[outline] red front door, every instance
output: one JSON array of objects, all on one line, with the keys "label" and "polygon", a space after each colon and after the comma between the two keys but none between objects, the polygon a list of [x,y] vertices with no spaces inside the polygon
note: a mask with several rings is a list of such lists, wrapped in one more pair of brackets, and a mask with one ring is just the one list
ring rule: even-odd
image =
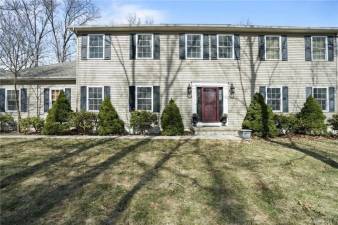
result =
[{"label": "red front door", "polygon": [[218,88],[210,87],[203,87],[202,90],[202,122],[219,122],[218,113]]}]

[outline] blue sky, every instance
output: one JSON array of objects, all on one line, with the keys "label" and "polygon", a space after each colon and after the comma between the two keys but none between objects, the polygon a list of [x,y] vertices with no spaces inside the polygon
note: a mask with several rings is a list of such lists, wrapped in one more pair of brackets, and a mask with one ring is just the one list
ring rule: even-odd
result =
[{"label": "blue sky", "polygon": [[306,26],[333,26],[338,27],[338,0],[311,0],[307,1],[293,0],[258,0],[239,0],[235,1],[225,0],[163,0],[116,0],[96,0],[95,3],[99,7],[101,14],[101,18],[94,23],[105,24],[114,24],[127,23],[126,18],[130,15],[135,14],[142,19],[150,18],[154,20],[154,23],[175,23],[184,24],[189,23],[212,24],[246,24],[248,20],[250,24],[259,25],[283,25]]}]

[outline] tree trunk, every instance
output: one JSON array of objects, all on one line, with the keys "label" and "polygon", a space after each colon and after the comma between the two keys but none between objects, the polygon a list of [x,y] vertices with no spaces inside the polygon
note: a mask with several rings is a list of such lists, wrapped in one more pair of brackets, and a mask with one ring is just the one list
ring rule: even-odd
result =
[{"label": "tree trunk", "polygon": [[14,86],[15,94],[16,106],[18,119],[17,122],[18,120],[17,125],[17,132],[20,132],[20,126],[21,116],[19,104],[19,98],[17,88],[17,72],[15,72],[14,75]]}]

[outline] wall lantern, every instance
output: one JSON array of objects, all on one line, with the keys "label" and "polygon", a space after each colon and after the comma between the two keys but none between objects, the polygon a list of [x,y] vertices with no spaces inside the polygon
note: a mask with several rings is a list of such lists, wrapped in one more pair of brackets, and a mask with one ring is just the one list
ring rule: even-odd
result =
[{"label": "wall lantern", "polygon": [[192,97],[192,87],[190,82],[187,88],[187,97],[190,98]]},{"label": "wall lantern", "polygon": [[235,88],[233,84],[234,83],[231,83],[229,93],[230,91],[230,97],[233,98],[234,98],[235,92]]}]

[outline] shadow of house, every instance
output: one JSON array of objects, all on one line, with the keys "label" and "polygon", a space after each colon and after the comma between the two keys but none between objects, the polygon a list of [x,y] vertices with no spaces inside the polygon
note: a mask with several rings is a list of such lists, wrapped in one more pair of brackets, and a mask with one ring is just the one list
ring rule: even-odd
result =
[{"label": "shadow of house", "polygon": [[174,147],[169,151],[150,169],[145,172],[140,179],[133,187],[133,188],[124,195],[122,197],[116,205],[110,214],[109,219],[106,220],[101,223],[104,224],[116,224],[118,221],[123,212],[128,208],[130,202],[138,191],[140,191],[143,187],[157,176],[158,172],[169,159],[177,152],[180,147],[189,141],[188,139],[183,142],[181,142],[177,143],[175,147]]},{"label": "shadow of house", "polygon": [[338,169],[338,162],[328,157],[323,153],[319,153],[317,150],[313,149],[309,149],[298,146],[290,137],[289,139],[290,143],[287,143],[281,142],[271,139],[267,140],[270,141],[272,143],[277,144],[284,147],[300,152],[315,159],[320,161],[333,168]]},{"label": "shadow of house", "polygon": [[117,162],[139,148],[139,147],[148,143],[152,139],[146,139],[124,148],[104,161],[93,167],[87,171],[82,175],[75,177],[65,184],[57,186],[51,190],[44,186],[42,187],[37,187],[29,193],[26,193],[24,198],[22,199],[26,199],[30,196],[39,196],[28,202],[20,202],[6,203],[7,208],[13,209],[13,213],[2,216],[1,220],[1,224],[5,225],[20,224],[34,224],[36,221],[38,219],[47,213],[56,206],[66,199],[69,198],[82,188],[84,186],[90,182],[104,171]]},{"label": "shadow of house", "polygon": [[[47,160],[37,164],[24,170],[6,177],[1,180],[0,183],[0,188],[2,189],[10,185],[14,185],[20,182],[26,178],[43,169],[45,169],[53,164],[57,163],[68,158],[75,156],[95,146],[97,146],[105,143],[111,140],[112,139],[104,139],[90,143],[86,142],[85,144],[80,144],[80,147],[77,147],[77,149],[69,153],[65,153],[59,154],[50,158]],[[75,145],[78,146],[79,144]]]}]

